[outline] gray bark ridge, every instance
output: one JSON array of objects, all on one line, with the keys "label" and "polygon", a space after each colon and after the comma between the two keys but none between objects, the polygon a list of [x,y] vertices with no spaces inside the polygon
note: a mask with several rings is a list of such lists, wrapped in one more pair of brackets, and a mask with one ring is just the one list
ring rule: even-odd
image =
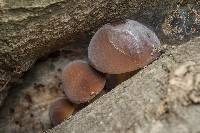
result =
[{"label": "gray bark ridge", "polygon": [[175,48],[170,48],[156,61],[146,67],[131,78],[121,84],[108,93],[101,97],[79,112],[74,116],[68,120],[67,120],[53,129],[46,132],[50,133],[64,133],[68,132],[81,133],[102,133],[100,132],[109,133],[113,132],[130,133],[170,133],[194,133],[200,131],[199,123],[200,124],[200,71],[200,38],[195,38],[188,42]]}]

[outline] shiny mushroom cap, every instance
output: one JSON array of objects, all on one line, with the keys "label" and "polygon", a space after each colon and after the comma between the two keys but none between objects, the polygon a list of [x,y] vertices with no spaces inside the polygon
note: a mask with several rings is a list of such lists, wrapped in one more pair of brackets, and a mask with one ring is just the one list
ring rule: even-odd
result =
[{"label": "shiny mushroom cap", "polygon": [[142,68],[150,63],[157,58],[160,54],[157,49],[160,47],[160,42],[155,33],[143,25],[138,22],[131,20],[126,20],[122,23],[112,24],[106,24],[96,32],[91,41],[88,48],[88,57],[91,64],[94,68],[104,73],[113,74],[119,74],[133,71]]},{"label": "shiny mushroom cap", "polygon": [[94,98],[104,87],[106,81],[104,75],[98,72],[90,66],[89,66],[87,62],[80,60],[76,60],[67,65],[63,71],[62,76],[62,78],[63,88],[66,95],[69,99],[71,101],[74,103],[78,104],[87,102]]}]

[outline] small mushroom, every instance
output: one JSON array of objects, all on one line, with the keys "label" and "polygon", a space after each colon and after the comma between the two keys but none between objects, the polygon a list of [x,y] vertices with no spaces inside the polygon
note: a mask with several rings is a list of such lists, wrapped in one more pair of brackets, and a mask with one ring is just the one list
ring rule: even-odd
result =
[{"label": "small mushroom", "polygon": [[62,78],[63,88],[66,95],[69,99],[71,101],[74,103],[78,104],[88,102],[92,99],[98,94],[99,94],[104,87],[106,82],[105,77],[102,73],[100,73],[88,65],[88,63],[84,61],[80,60],[76,60],[67,65],[64,69],[62,74]]},{"label": "small mushroom", "polygon": [[105,25],[97,31],[91,40],[88,49],[88,57],[91,64],[94,68],[104,73],[113,74],[119,74],[133,71],[142,68],[150,63],[157,58],[161,54],[158,50],[160,46],[160,42],[155,33],[143,25],[138,22],[131,20],[126,20],[122,23],[108,24]]},{"label": "small mushroom", "polygon": [[58,125],[59,124],[64,121],[64,120],[70,118],[73,113],[75,109],[73,105],[66,99],[68,98],[60,98],[58,99],[51,104],[49,110],[49,114],[51,122],[53,125],[54,126]]}]

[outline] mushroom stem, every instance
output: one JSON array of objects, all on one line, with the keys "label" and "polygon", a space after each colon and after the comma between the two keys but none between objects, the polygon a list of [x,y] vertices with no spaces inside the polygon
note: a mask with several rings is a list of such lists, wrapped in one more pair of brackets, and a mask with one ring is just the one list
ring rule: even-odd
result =
[{"label": "mushroom stem", "polygon": [[113,74],[107,75],[106,79],[107,81],[106,80],[105,90],[108,91],[109,91],[114,88],[118,85],[125,81],[137,73],[139,71],[132,71],[134,72],[129,72],[121,74]]}]

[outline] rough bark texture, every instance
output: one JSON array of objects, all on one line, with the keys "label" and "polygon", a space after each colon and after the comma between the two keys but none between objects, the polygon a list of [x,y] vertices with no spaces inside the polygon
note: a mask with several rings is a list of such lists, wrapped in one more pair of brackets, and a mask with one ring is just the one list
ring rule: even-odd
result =
[{"label": "rough bark texture", "polygon": [[78,0],[68,0],[70,1],[59,0],[0,0],[0,76],[0,101],[5,98],[8,86],[21,76],[23,72],[27,71],[34,63],[39,58],[66,45],[73,41],[85,38],[88,39],[92,32],[103,24],[117,19],[128,18],[137,20],[147,25],[156,31],[162,40],[173,42],[179,40],[187,40],[189,36],[199,35],[199,0],[163,0],[165,1],[157,0],[113,0],[109,1],[105,0],[90,0],[86,1]]},{"label": "rough bark texture", "polygon": [[167,49],[160,59],[154,62],[139,72],[130,79],[126,81],[82,110],[70,119],[53,129],[48,132],[50,133],[64,133],[68,132],[79,133],[102,133],[100,132],[109,133],[113,132],[128,133],[194,133],[200,133],[200,65],[200,38],[196,38],[189,42],[174,48]]}]

